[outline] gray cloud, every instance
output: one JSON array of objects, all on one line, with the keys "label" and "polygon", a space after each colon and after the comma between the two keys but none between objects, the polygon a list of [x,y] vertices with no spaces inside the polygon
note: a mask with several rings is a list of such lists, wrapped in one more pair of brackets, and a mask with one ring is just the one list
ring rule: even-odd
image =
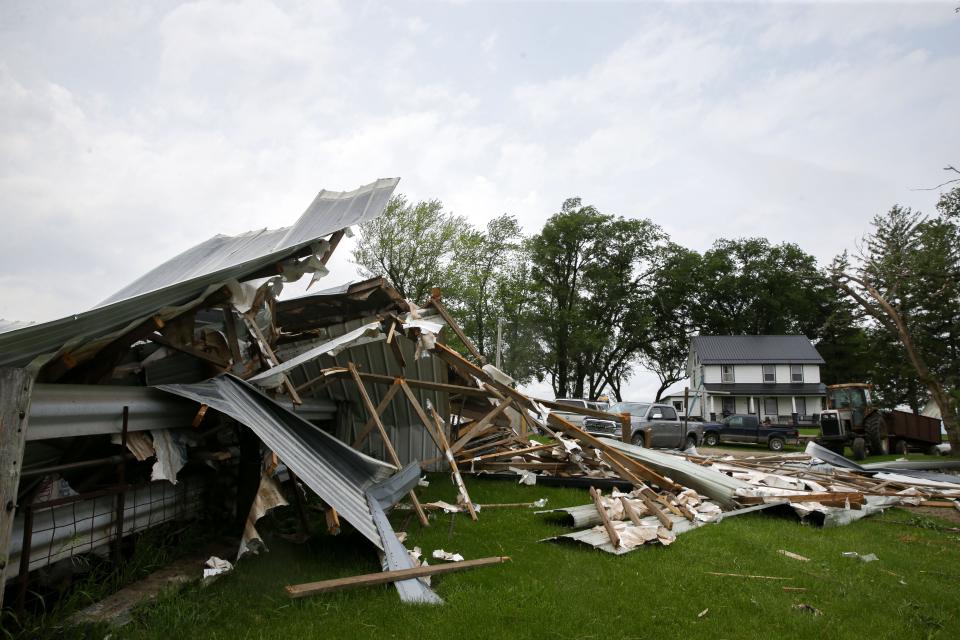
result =
[{"label": "gray cloud", "polygon": [[[0,4],[0,215],[0,318],[45,320],[87,308],[161,261],[214,234],[290,224],[321,188],[348,189],[382,176],[402,175],[400,190],[414,198],[437,197],[478,224],[504,211],[517,214],[528,231],[535,231],[566,197],[577,194],[607,212],[652,218],[683,243],[702,250],[719,237],[760,236],[797,242],[824,262],[864,233],[871,216],[896,202],[931,211],[937,194],[910,189],[939,182],[939,167],[955,161],[960,137],[954,109],[960,101],[960,24],[951,3],[896,5],[736,5],[348,4],[254,0],[232,3],[212,1],[110,5],[14,2]],[[332,265],[331,283],[356,277],[345,246]],[[632,381],[629,394],[642,398],[653,391],[648,376]]]}]

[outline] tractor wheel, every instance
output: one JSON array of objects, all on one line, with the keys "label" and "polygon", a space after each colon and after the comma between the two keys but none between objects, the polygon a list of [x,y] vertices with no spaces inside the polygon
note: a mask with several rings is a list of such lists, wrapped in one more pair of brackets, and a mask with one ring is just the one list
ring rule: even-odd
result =
[{"label": "tractor wheel", "polygon": [[853,455],[853,459],[858,461],[866,458],[866,443],[863,437],[858,437],[853,440],[852,447]]},{"label": "tractor wheel", "polygon": [[895,445],[894,449],[897,454],[902,455],[907,455],[909,451],[908,443],[904,440],[898,440]]},{"label": "tractor wheel", "polygon": [[870,449],[871,455],[884,455],[885,451],[882,434],[885,431],[883,414],[879,411],[874,411],[864,419],[864,427],[867,443]]}]

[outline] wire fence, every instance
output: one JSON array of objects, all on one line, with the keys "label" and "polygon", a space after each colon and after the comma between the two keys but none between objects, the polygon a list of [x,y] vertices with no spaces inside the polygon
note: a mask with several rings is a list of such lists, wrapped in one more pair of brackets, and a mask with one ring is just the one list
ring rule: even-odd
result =
[{"label": "wire fence", "polygon": [[189,518],[199,511],[202,485],[198,482],[185,479],[176,485],[163,481],[134,486],[118,485],[99,490],[21,505],[15,524],[9,559],[11,566],[19,566],[18,580],[19,586],[18,603],[22,603],[31,571],[109,545],[114,545],[114,559],[119,560],[119,545],[122,538],[172,520]]}]

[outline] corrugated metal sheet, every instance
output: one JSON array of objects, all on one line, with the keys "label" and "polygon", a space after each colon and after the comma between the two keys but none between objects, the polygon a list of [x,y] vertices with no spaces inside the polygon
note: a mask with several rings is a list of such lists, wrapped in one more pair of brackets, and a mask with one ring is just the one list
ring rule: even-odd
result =
[{"label": "corrugated metal sheet", "polygon": [[310,206],[293,226],[273,231],[254,232],[235,237],[217,236],[181,254],[158,267],[115,294],[92,310],[52,321],[0,333],[0,366],[26,366],[45,355],[52,355],[64,348],[72,348],[105,336],[119,335],[161,309],[178,305],[192,306],[231,279],[242,279],[267,266],[292,256],[305,247],[338,230],[376,217],[381,213],[398,182],[398,178],[382,179],[351,192],[321,191]]},{"label": "corrugated metal sheet", "polygon": [[825,362],[807,337],[800,335],[762,335],[758,336],[696,336],[691,339],[691,347],[702,364],[821,364]]},{"label": "corrugated metal sheet", "polygon": [[[93,385],[34,384],[26,437],[28,442],[61,438],[106,434],[118,434],[122,432],[122,408],[128,406],[128,432],[190,427],[197,412],[195,404],[149,387]],[[337,411],[336,404],[326,399],[306,399],[302,405],[295,405],[286,397],[278,402],[307,420],[331,420]]]},{"label": "corrugated metal sheet", "polygon": [[197,410],[193,404],[149,388],[127,386],[47,384],[34,384],[26,437],[27,441],[122,432],[122,409],[129,406],[128,431],[189,427]]},{"label": "corrugated metal sheet", "polygon": [[677,482],[694,489],[703,495],[707,496],[725,508],[734,509],[739,506],[734,500],[738,490],[751,488],[749,484],[714,469],[695,464],[682,456],[629,444],[613,439],[607,439],[606,443],[628,456],[635,459]]},{"label": "corrugated metal sheet", "polygon": [[394,467],[362,454],[279,405],[247,383],[226,373],[205,382],[189,385],[164,385],[156,388],[166,392],[196,401],[232,417],[255,432],[306,485],[379,548],[384,548],[367,503],[365,490],[397,471]]},{"label": "corrugated metal sheet", "polygon": [[[362,372],[447,383],[447,365],[434,356],[418,359],[414,358],[415,344],[403,337],[399,342],[407,366],[401,368],[387,344],[381,341],[350,348],[333,357],[327,356],[305,363],[290,373],[294,385],[300,385],[319,376],[322,368],[343,366],[352,361]],[[382,420],[402,464],[429,459],[441,455],[405,397],[399,393],[384,412]],[[368,417],[354,383],[348,379],[341,379],[315,392],[305,391],[307,396],[330,399],[340,404],[343,415],[339,416],[335,435],[344,442],[352,443]],[[325,341],[354,330],[369,322],[371,318],[360,318],[326,328],[328,334],[315,340],[298,342],[283,347],[278,354],[281,360],[287,360]],[[442,417],[449,416],[449,393],[429,391],[411,387],[421,404],[425,407],[428,399]],[[383,442],[375,429],[364,448],[372,456],[383,459],[387,456]],[[388,389],[386,385],[367,383],[366,387],[374,405],[378,405]],[[442,463],[438,462],[426,468],[430,470],[441,470]]]}]

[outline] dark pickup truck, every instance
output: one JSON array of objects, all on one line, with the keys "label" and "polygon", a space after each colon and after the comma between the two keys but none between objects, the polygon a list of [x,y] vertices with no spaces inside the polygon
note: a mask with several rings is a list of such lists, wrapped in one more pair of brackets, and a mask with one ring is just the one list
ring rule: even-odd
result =
[{"label": "dark pickup truck", "polygon": [[738,443],[766,444],[771,451],[781,451],[785,444],[797,444],[799,436],[799,432],[794,426],[761,424],[756,415],[747,415],[735,414],[725,417],[721,422],[710,422],[703,424],[703,444],[707,446],[715,446],[721,442]]}]

